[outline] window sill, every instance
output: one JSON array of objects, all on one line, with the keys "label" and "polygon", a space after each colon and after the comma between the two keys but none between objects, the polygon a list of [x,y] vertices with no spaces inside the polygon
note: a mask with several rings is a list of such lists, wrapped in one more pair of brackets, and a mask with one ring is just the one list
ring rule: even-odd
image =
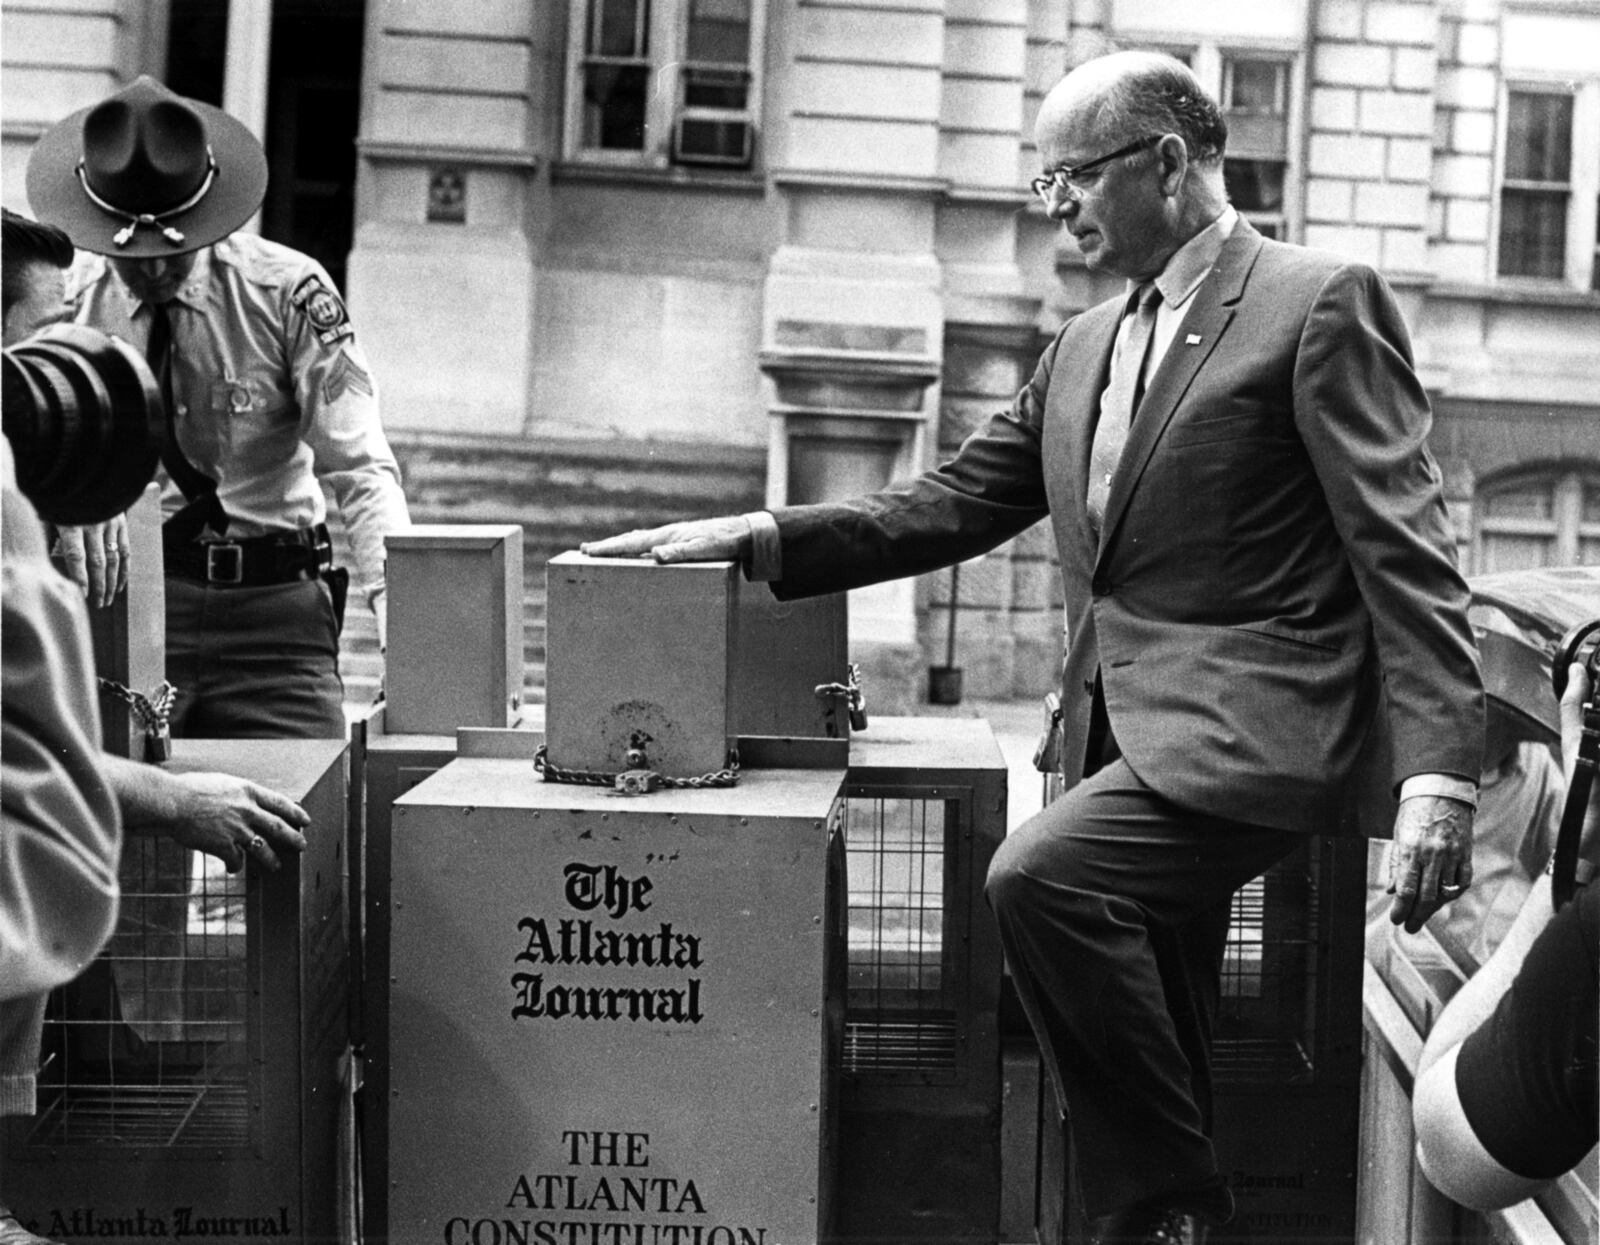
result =
[{"label": "window sill", "polygon": [[705,190],[756,195],[765,194],[766,178],[761,171],[707,167],[625,165],[616,163],[593,163],[577,160],[563,160],[551,163],[551,183],[647,185],[667,189]]},{"label": "window sill", "polygon": [[541,159],[536,153],[509,149],[479,148],[358,140],[357,149],[361,158],[377,163],[423,163],[472,167],[497,167],[514,168],[532,172],[537,170]]},{"label": "window sill", "polygon": [[1426,291],[1430,297],[1450,300],[1581,308],[1600,308],[1600,291],[1579,290],[1559,283],[1527,282],[1508,279],[1497,283],[1433,282]]}]

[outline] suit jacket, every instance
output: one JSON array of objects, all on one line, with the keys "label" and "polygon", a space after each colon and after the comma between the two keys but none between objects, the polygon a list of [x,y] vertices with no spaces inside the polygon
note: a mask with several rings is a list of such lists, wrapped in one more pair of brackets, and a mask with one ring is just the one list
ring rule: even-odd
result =
[{"label": "suit jacket", "polygon": [[1047,516],[1053,527],[1065,584],[1068,644],[1063,670],[1064,768],[1069,783],[1082,776],[1096,672],[1121,753],[1144,782],[1179,805],[1263,826],[1325,832],[1341,824],[1347,787],[1377,717],[1387,732],[1391,784],[1419,771],[1478,776],[1483,742],[1483,693],[1437,467],[1424,443],[1431,419],[1400,312],[1379,274],[1336,257],[1267,240],[1241,221],[1198,291],[1137,412],[1110,491],[1100,540],[1086,523],[1085,492],[1092,432],[1124,297],[1086,310],[1063,327],[1012,406],[971,437],[951,461],[907,484],[849,502],[777,510],[784,572],[772,590],[781,597],[809,595],[932,570],[982,554]]}]

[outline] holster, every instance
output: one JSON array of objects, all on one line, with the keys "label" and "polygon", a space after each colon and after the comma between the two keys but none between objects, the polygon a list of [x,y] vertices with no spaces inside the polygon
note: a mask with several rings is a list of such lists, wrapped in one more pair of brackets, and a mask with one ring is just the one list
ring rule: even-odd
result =
[{"label": "holster", "polygon": [[329,566],[322,569],[321,576],[329,588],[336,619],[336,632],[342,636],[350,578],[350,571],[346,567]]}]

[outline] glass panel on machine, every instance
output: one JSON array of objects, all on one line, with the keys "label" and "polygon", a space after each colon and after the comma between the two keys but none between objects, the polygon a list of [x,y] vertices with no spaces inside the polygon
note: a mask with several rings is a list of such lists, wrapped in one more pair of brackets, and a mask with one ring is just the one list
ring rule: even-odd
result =
[{"label": "glass panel on machine", "polygon": [[1322,883],[1316,840],[1309,840],[1234,896],[1224,954],[1221,998],[1213,1053],[1217,1080],[1235,1083],[1289,1083],[1307,1080],[1314,1071],[1315,991],[1320,958],[1318,936]]},{"label": "glass panel on machine", "polygon": [[847,1072],[940,1070],[954,1068],[955,1015],[946,866],[948,830],[957,824],[958,805],[955,801],[854,796],[845,801],[843,824],[846,848],[848,923],[848,981],[844,1067]]},{"label": "glass panel on machine", "polygon": [[121,872],[122,902],[117,928],[104,953],[82,975],[51,994],[47,1009],[38,1092],[38,1112],[26,1139],[33,1145],[118,1147],[239,1146],[248,1143],[247,970],[243,874],[228,876],[217,862],[162,838],[133,838],[127,841]]}]

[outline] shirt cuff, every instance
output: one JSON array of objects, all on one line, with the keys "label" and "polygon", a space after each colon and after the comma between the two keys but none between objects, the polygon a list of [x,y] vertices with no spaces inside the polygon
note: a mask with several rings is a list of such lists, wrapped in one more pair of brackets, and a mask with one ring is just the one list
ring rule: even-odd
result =
[{"label": "shirt cuff", "polygon": [[1403,800],[1417,796],[1440,796],[1458,800],[1476,809],[1478,802],[1478,786],[1475,782],[1449,774],[1424,774],[1411,775],[1401,783],[1399,798]]},{"label": "shirt cuff", "polygon": [[782,578],[782,561],[780,533],[774,516],[768,511],[749,512],[742,516],[750,526],[752,541],[751,551],[746,570],[746,577],[753,582],[772,582]]}]

